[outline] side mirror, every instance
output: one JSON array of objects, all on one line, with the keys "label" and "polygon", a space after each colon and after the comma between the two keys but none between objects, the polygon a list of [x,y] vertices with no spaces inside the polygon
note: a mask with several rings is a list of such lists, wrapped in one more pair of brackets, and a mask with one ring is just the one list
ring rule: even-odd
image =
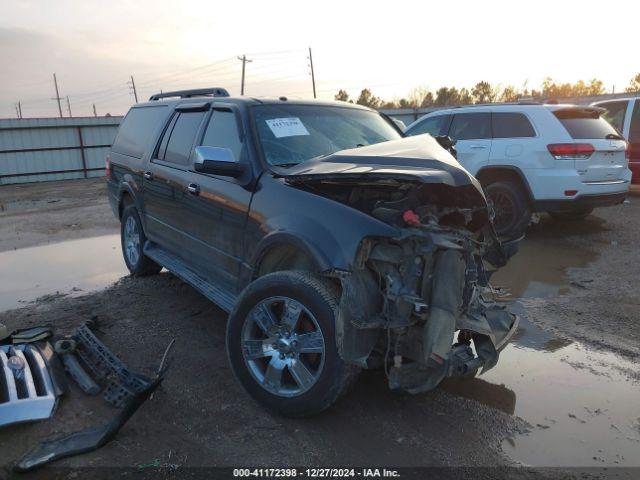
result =
[{"label": "side mirror", "polygon": [[453,157],[457,159],[457,151],[455,148],[456,140],[454,140],[450,137],[446,135],[439,135],[434,137],[441,147],[448,151]]},{"label": "side mirror", "polygon": [[193,167],[196,172],[205,173],[236,178],[240,177],[246,170],[246,165],[237,162],[233,153],[230,149],[221,147],[199,146],[195,150],[195,155]]}]

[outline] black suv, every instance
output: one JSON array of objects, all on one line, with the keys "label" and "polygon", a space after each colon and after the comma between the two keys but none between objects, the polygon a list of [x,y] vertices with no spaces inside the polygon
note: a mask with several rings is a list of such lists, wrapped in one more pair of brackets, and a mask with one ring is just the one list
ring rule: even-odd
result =
[{"label": "black suv", "polygon": [[479,183],[430,135],[405,138],[392,121],[374,110],[351,104],[228,97],[223,89],[164,93],[131,108],[122,123],[107,162],[108,192],[114,213],[121,221],[122,250],[127,267],[133,275],[157,274],[163,266],[230,313],[227,329],[227,350],[232,369],[247,391],[263,405],[282,414],[298,416],[315,414],[333,404],[362,368],[384,368],[391,388],[414,392],[432,389],[446,376],[467,374],[495,365],[499,352],[516,330],[517,318],[487,298],[490,265],[503,266],[511,249],[497,241],[485,197]]}]

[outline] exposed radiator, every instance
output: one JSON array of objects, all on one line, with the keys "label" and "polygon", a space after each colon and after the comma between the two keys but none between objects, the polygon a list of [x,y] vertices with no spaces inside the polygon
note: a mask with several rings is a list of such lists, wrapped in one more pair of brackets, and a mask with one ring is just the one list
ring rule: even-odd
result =
[{"label": "exposed radiator", "polygon": [[0,346],[0,426],[13,423],[43,419],[50,417],[56,404],[56,398],[49,371],[41,354],[35,346],[28,344],[8,345]]}]

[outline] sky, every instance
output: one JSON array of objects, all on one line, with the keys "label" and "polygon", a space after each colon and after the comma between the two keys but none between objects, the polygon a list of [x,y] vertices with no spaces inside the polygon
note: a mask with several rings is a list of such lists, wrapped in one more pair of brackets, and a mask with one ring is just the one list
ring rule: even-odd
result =
[{"label": "sky", "polygon": [[133,75],[140,102],[157,91],[212,86],[227,88],[233,96],[240,93],[241,62],[236,57],[247,54],[245,94],[253,96],[285,96],[293,98],[313,98],[307,48],[312,48],[318,98],[330,100],[341,87],[355,97],[365,86],[384,99],[406,97],[412,88],[425,87],[433,91],[442,86],[470,87],[482,79],[496,85],[537,88],[546,76],[564,82],[600,78],[608,90],[622,91],[640,68],[636,34],[640,2],[552,0],[514,1],[493,0],[399,1],[394,2],[329,0],[319,2],[246,0],[231,2],[187,0],[171,2],[160,0],[55,0],[0,0],[0,118],[16,117],[15,104],[20,100],[24,117],[58,116],[52,74],[56,72],[64,115],[68,116],[67,95],[73,116],[93,115],[93,103],[99,115],[125,113],[134,101],[128,82]]}]

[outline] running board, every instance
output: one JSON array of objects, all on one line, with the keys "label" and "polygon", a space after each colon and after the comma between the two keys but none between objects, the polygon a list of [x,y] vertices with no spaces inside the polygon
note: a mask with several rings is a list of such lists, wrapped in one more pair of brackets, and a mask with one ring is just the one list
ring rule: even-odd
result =
[{"label": "running board", "polygon": [[231,312],[236,302],[235,295],[225,290],[215,286],[200,275],[184,265],[184,262],[175,255],[169,252],[149,241],[147,241],[144,248],[144,254],[190,285],[210,300],[215,303],[227,312]]}]

